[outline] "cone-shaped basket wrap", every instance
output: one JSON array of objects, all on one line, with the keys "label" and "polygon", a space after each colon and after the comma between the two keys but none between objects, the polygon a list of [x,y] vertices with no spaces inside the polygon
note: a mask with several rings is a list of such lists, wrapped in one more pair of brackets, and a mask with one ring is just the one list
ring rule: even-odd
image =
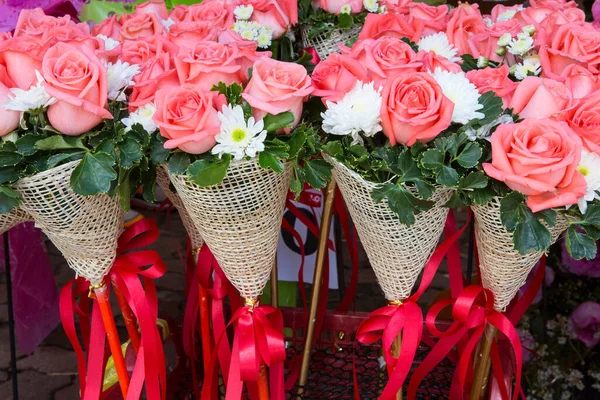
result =
[{"label": "cone-shaped basket wrap", "polygon": [[20,223],[30,221],[33,219],[29,215],[19,208],[17,207],[12,210],[7,214],[0,214],[0,235],[1,235]]},{"label": "cone-shaped basket wrap", "polygon": [[[485,206],[472,206],[475,218],[475,229],[481,276],[483,286],[493,292],[495,299],[494,307],[499,311],[504,311],[519,289],[526,281],[528,275],[545,252],[539,251],[532,251],[522,256],[514,247],[512,236],[505,228],[500,217],[500,198],[495,198]],[[553,244],[560,235],[568,226],[566,219],[558,214],[555,226],[550,229]]]},{"label": "cone-shaped basket wrap", "polygon": [[166,166],[160,166],[156,168],[156,181],[172,204],[177,208],[179,215],[188,234],[193,249],[197,249],[201,248],[204,242],[198,230],[195,226],[179,195],[171,190],[171,181]]},{"label": "cone-shaped basket wrap", "polygon": [[31,215],[36,223],[62,253],[71,268],[79,275],[96,284],[100,283],[109,270],[116,256],[117,240],[123,228],[124,215],[120,208],[118,199],[104,195],[84,197],[73,192],[70,186],[70,175],[80,161],[74,161],[20,180],[14,187],[23,197],[22,209]]},{"label": "cone-shaped basket wrap", "polygon": [[310,27],[303,27],[301,31],[302,43],[304,48],[313,47],[323,62],[332,53],[340,52],[338,44],[346,45],[350,40],[359,35],[363,25],[355,25],[348,29],[336,29],[318,34],[311,39],[309,37]]},{"label": "cone-shaped basket wrap", "polygon": [[286,163],[284,172],[280,174],[262,169],[255,159],[231,162],[227,174],[222,183],[209,187],[200,187],[183,175],[171,175],[171,180],[202,237],[207,243],[227,277],[245,299],[258,297],[262,292],[269,278],[275,257],[282,216],[290,182],[291,165]]},{"label": "cone-shaped basket wrap", "polygon": [[377,184],[365,180],[356,173],[330,157],[324,156],[334,166],[333,175],[342,193],[370,262],[387,300],[403,300],[409,297],[416,280],[436,247],[444,227],[448,211],[443,205],[451,195],[451,191],[446,189],[437,189],[431,199],[437,203],[433,208],[416,216],[416,222],[411,226],[402,225],[395,214],[390,210],[385,200],[378,204],[373,201],[371,195],[372,190]]}]

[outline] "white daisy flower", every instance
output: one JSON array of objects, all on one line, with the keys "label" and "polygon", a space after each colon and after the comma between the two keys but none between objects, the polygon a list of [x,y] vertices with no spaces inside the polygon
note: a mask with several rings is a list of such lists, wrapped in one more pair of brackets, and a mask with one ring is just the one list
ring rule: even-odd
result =
[{"label": "white daisy flower", "polygon": [[475,85],[468,80],[464,72],[454,73],[445,71],[438,67],[435,71],[431,74],[440,86],[444,95],[455,104],[452,117],[452,122],[464,124],[476,118],[480,119],[484,118],[484,114],[476,111],[484,107],[478,102],[480,95]]},{"label": "white daisy flower", "polygon": [[420,52],[421,50],[428,51],[432,51],[438,55],[444,57],[450,61],[455,62],[460,61],[460,57],[457,57],[458,50],[451,44],[449,42],[447,35],[443,32],[438,33],[426,36],[420,39],[418,43],[418,48]]},{"label": "white daisy flower", "polygon": [[600,155],[593,152],[590,152],[585,149],[582,149],[581,158],[577,170],[583,174],[587,184],[586,192],[584,196],[578,199],[577,205],[581,213],[585,215],[587,208],[587,203],[600,198],[599,190],[600,192]]},{"label": "white daisy flower", "polygon": [[353,139],[352,144],[364,143],[360,133],[367,137],[371,137],[382,130],[380,115],[380,111],[382,100],[380,93],[381,89],[375,89],[373,82],[365,84],[360,81],[358,81],[354,88],[349,92],[338,103],[327,102],[327,110],[320,115],[323,117],[323,130],[328,133],[335,135],[351,135]]},{"label": "white daisy flower", "polygon": [[261,48],[268,48],[271,46],[272,40],[272,32],[270,28],[266,26],[262,26],[258,31],[258,34],[256,38],[256,42],[258,43],[258,47]]},{"label": "white daisy flower", "polygon": [[366,10],[373,13],[378,11],[379,7],[378,1],[376,0],[363,0],[363,5]]},{"label": "white daisy flower", "polygon": [[233,30],[239,33],[243,38],[247,40],[256,41],[259,34],[259,30],[260,26],[254,22],[242,21],[238,21],[234,23]]},{"label": "white daisy flower", "polygon": [[170,28],[175,22],[173,19],[169,18],[165,20],[161,20],[161,23],[164,27],[167,33],[168,31],[169,33]]},{"label": "white daisy flower", "polygon": [[349,4],[346,4],[342,5],[339,11],[340,14],[351,14],[352,10],[351,6]]},{"label": "white daisy flower", "polygon": [[129,117],[121,119],[125,127],[125,131],[127,132],[131,130],[134,124],[140,124],[148,134],[152,134],[159,128],[154,121],[153,117],[156,111],[156,105],[152,102],[150,102],[140,107],[134,112],[130,113]]},{"label": "white daisy flower", "polygon": [[36,70],[37,83],[31,86],[28,90],[24,90],[17,88],[11,88],[8,98],[3,105],[3,108],[8,110],[19,111],[22,113],[45,108],[53,104],[57,101],[54,97],[50,96],[43,85],[44,80],[40,73]]},{"label": "white daisy flower", "polygon": [[253,6],[251,5],[240,5],[234,8],[234,14],[237,20],[248,20],[251,18],[253,11]]},{"label": "white daisy flower", "polygon": [[130,65],[129,63],[119,60],[115,63],[106,63],[107,70],[108,96],[109,100],[125,101],[126,99],[123,89],[128,87],[134,85],[133,77],[139,73],[140,66],[136,64]]},{"label": "white daisy flower", "polygon": [[526,34],[519,34],[520,37],[516,39],[513,38],[508,46],[508,50],[511,54],[521,56],[525,55],[528,52],[533,49],[534,45],[534,41],[532,37]]},{"label": "white daisy flower", "polygon": [[218,154],[220,158],[224,154],[230,154],[234,156],[234,159],[239,160],[246,156],[255,157],[257,153],[264,150],[264,141],[268,133],[264,129],[264,120],[257,121],[252,117],[245,121],[243,110],[240,105],[233,106],[226,104],[218,114],[218,117],[221,122],[221,128],[220,133],[215,136],[217,143],[211,150],[211,154]]},{"label": "white daisy flower", "polygon": [[533,58],[527,58],[521,63],[515,64],[512,68],[511,72],[518,80],[522,80],[529,76],[538,76],[541,72],[541,65],[539,61],[539,56],[537,60]]},{"label": "white daisy flower", "polygon": [[504,33],[499,39],[497,43],[498,46],[503,47],[509,45],[512,39],[512,37],[510,33]]},{"label": "white daisy flower", "polygon": [[104,42],[106,52],[107,51],[113,50],[115,48],[120,44],[119,41],[116,40],[100,34],[95,37],[102,39]]}]

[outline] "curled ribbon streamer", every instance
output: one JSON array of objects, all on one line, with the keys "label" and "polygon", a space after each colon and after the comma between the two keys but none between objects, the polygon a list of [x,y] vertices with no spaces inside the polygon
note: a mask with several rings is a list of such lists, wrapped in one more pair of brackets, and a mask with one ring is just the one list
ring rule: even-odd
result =
[{"label": "curled ribbon streamer", "polygon": [[[430,285],[441,262],[445,256],[464,232],[470,221],[470,215],[464,226],[443,241],[436,249],[426,264],[419,288],[413,295],[400,304],[396,305],[389,305],[376,310],[368,315],[365,320],[360,323],[355,339],[364,344],[372,344],[381,338],[386,363],[391,373],[387,384],[379,399],[386,400],[392,400],[396,398],[396,393],[401,389],[411,367],[422,336],[423,316],[417,301]],[[394,341],[399,335],[402,335],[402,347],[398,359],[390,353]],[[358,386],[355,378],[355,397],[358,398]]]},{"label": "curled ribbon streamer", "polygon": [[[241,400],[244,382],[250,383],[258,381],[261,359],[270,369],[270,390],[271,398],[275,400],[281,400],[285,399],[283,376],[284,378],[284,362],[286,355],[283,334],[283,317],[279,309],[266,305],[259,305],[254,307],[248,306],[241,307],[235,312],[226,328],[235,324],[231,364],[227,380],[227,387],[226,400]],[[217,397],[217,387],[215,383],[217,374],[217,352],[213,351],[209,368],[206,375],[212,377],[205,382],[202,394],[201,400],[211,400]],[[221,341],[227,336],[224,330],[216,342],[216,348],[219,348]]]},{"label": "curled ribbon streamer", "polygon": [[[453,380],[450,396],[450,400],[457,400],[462,399],[468,372],[471,368],[473,353],[483,334],[488,323],[508,338],[515,354],[516,372],[516,389],[513,396],[514,400],[518,398],[521,386],[522,352],[520,341],[515,328],[507,317],[493,308],[494,300],[493,292],[478,285],[471,285],[464,289],[457,299],[445,299],[432,306],[426,317],[426,325],[431,334],[440,338],[426,358],[413,374],[408,391],[408,399],[415,399],[417,389],[423,379],[452,349],[463,337],[467,336],[468,340],[460,356]],[[438,330],[435,323],[438,315],[442,310],[452,304],[452,313],[454,320],[450,327],[445,331]],[[501,366],[497,349],[494,342],[491,359],[493,371],[501,371]],[[508,396],[506,388],[501,388],[502,398],[507,400]],[[498,384],[502,387],[504,381],[500,380]]]}]

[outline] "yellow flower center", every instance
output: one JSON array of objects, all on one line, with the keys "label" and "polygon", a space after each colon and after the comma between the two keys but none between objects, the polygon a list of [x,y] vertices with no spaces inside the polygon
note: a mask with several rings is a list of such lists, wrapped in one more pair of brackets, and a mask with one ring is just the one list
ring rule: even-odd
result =
[{"label": "yellow flower center", "polygon": [[585,166],[579,166],[577,169],[578,171],[582,173],[582,175],[587,176],[589,173],[589,171],[587,167]]},{"label": "yellow flower center", "polygon": [[236,128],[232,133],[232,138],[234,142],[238,142],[238,143],[242,141],[246,138],[247,134],[245,130],[240,128]]}]

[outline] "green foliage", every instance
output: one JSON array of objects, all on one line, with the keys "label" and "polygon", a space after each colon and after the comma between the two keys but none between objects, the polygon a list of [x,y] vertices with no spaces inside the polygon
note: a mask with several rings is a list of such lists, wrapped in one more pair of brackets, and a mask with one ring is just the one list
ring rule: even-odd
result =
[{"label": "green foliage", "polygon": [[204,187],[212,186],[220,183],[224,178],[231,161],[231,155],[225,154],[221,158],[213,157],[197,160],[188,166],[187,171],[187,176],[199,186]]},{"label": "green foliage", "polygon": [[13,208],[18,206],[21,202],[19,194],[15,191],[7,186],[0,185],[0,214],[5,214],[11,211]]},{"label": "green foliage", "polygon": [[216,86],[214,84],[210,91],[216,91],[221,94],[224,95],[229,105],[236,105],[242,102],[242,98],[241,93],[242,95],[243,90],[242,86],[236,83],[232,83],[231,85],[227,85],[223,82],[219,82]]}]

